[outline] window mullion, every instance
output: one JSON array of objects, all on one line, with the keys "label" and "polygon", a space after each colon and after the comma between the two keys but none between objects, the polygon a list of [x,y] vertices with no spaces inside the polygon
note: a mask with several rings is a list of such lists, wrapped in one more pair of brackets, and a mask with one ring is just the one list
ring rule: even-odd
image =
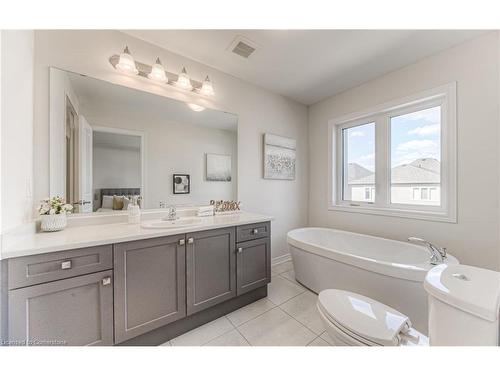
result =
[{"label": "window mullion", "polygon": [[390,170],[389,143],[389,117],[386,115],[381,115],[376,118],[375,149],[376,176],[375,205],[379,207],[388,207],[390,198],[389,191]]},{"label": "window mullion", "polygon": [[336,175],[337,186],[336,197],[336,201],[341,203],[343,199],[344,179],[343,175],[344,163],[344,144],[342,128],[339,127],[337,130],[337,140],[336,138],[337,153],[336,168],[337,166]]}]

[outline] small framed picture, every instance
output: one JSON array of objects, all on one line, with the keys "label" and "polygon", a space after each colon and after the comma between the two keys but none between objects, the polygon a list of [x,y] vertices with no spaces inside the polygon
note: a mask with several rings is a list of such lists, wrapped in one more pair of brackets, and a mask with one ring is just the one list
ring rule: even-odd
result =
[{"label": "small framed picture", "polygon": [[189,194],[190,192],[190,175],[184,174],[173,174],[173,193],[176,194]]}]

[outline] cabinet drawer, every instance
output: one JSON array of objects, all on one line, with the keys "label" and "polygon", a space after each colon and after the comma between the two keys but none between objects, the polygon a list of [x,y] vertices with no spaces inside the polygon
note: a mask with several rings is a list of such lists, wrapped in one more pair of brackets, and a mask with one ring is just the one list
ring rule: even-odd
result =
[{"label": "cabinet drawer", "polygon": [[30,256],[9,259],[8,264],[8,276],[9,290],[67,278],[100,271],[112,268],[112,245],[103,245],[94,247]]},{"label": "cabinet drawer", "polygon": [[270,236],[270,222],[266,222],[262,223],[258,223],[247,225],[242,226],[238,226],[237,229],[236,242],[240,242],[245,241],[252,240],[260,238],[265,238]]}]

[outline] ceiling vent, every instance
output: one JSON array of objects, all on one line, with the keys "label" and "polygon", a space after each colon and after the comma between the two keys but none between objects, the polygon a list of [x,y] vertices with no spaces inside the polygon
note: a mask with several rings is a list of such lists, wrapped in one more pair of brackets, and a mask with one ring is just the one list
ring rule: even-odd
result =
[{"label": "ceiling vent", "polygon": [[242,36],[237,36],[233,42],[231,44],[228,49],[229,50],[234,53],[244,58],[248,58],[256,51],[257,47],[255,43],[246,38]]}]

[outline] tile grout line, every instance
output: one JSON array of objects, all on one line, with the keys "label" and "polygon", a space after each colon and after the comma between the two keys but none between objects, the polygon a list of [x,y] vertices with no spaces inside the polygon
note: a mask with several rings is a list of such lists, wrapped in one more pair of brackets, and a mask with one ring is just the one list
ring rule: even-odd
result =
[{"label": "tile grout line", "polygon": [[236,331],[240,334],[249,345],[249,346],[253,346],[246,337],[238,328],[239,327],[235,327]]},{"label": "tile grout line", "polygon": [[296,321],[299,325],[303,326],[306,330],[310,331],[313,335],[316,335],[316,333],[314,332],[302,323],[295,318],[290,314],[284,310],[279,307],[281,306],[278,306],[280,309],[282,311],[291,318]]},{"label": "tile grout line", "polygon": [[286,303],[292,299],[301,295],[307,292],[307,290],[305,290],[296,295],[290,298],[279,304],[274,304],[278,307]]},{"label": "tile grout line", "polygon": [[[275,308],[279,306],[266,297],[261,298],[263,299],[265,298],[274,305],[271,309],[267,310],[262,313],[242,323],[238,326],[237,326],[231,322],[229,318],[228,319],[235,328],[237,328],[259,317]],[[243,308],[250,305],[246,305],[241,308]],[[261,300],[258,300],[253,303],[260,301]],[[234,310],[237,311],[239,310]],[[227,318],[227,315],[226,316]]]},{"label": "tile grout line", "polygon": [[[210,340],[205,343],[204,343],[200,346],[203,346],[218,338],[219,338],[224,335],[232,331],[230,330],[228,331],[227,331],[217,336]],[[223,317],[229,322],[229,324],[235,328],[234,326],[228,318],[224,315]]]},{"label": "tile grout line", "polygon": [[277,277],[278,277],[288,282],[294,284],[292,285],[298,286],[304,289],[308,290],[307,288],[303,286],[299,283],[297,281],[293,281],[283,276],[281,275],[283,274],[278,274],[274,276]]},{"label": "tile grout line", "polygon": [[[289,314],[283,309],[280,306],[286,303],[292,299],[297,297],[307,292],[308,291],[316,295],[318,294],[314,292],[307,288],[303,286],[295,280],[296,281],[293,281],[281,275],[283,275],[283,274],[293,270],[294,272],[294,267],[291,268],[291,269],[278,274],[276,276],[280,276],[285,279],[292,282],[301,287],[305,289],[305,291],[293,297],[278,305],[277,306],[283,311],[293,318],[308,329],[315,334],[317,334],[314,332],[302,323]],[[326,330],[325,328],[313,341],[317,339],[316,338],[321,338],[320,336],[327,331]],[[326,340],[321,339],[325,342]]]},{"label": "tile grout line", "polygon": [[258,318],[274,309],[278,307],[280,307],[279,306],[273,303],[274,305],[275,306],[268,310],[244,322],[238,326],[235,326],[235,327],[237,330],[239,326],[240,327]]},{"label": "tile grout line", "polygon": [[[227,331],[213,338],[206,342],[196,345],[186,345],[189,346],[203,346],[216,339],[231,331]],[[228,318],[225,315],[221,317],[223,317],[227,320],[229,321],[230,325],[231,325],[235,328],[234,326]],[[199,328],[205,326],[203,325],[187,332],[186,333],[192,332],[193,331]],[[217,318],[217,319],[211,321],[205,324],[210,324],[221,318]],[[175,345],[170,345],[173,346]],[[180,337],[179,335],[178,337]]]},{"label": "tile grout line", "polygon": [[[253,346],[251,344],[245,336],[238,328],[238,327],[226,316],[230,314],[225,315],[226,319],[229,320],[230,323],[234,328],[244,339],[249,345],[249,346]],[[245,322],[240,325],[240,326],[246,323],[247,322]],[[247,306],[249,306],[248,305],[241,307],[243,308]],[[263,297],[266,298],[267,300],[267,297]],[[257,302],[256,300],[254,303]],[[253,319],[248,320],[249,321]],[[237,311],[239,310],[234,310]]]},{"label": "tile grout line", "polygon": [[[233,328],[213,338],[206,342],[196,345],[190,345],[193,346],[203,346],[213,341],[234,330],[239,333],[250,346],[252,345],[245,336],[238,328],[258,318],[276,308],[277,308],[299,324],[314,335],[316,335],[316,333],[282,309],[280,306],[286,303],[292,299],[301,295],[307,292],[308,290],[299,284],[281,275],[290,271],[294,270],[293,266],[292,268],[276,274],[275,276],[279,277],[293,284],[294,285],[304,289],[303,291],[279,304],[274,303],[273,301],[266,296],[265,298],[275,306],[268,310],[242,323],[237,327],[228,317],[229,314],[223,315],[223,316],[230,324]],[[311,341],[306,344],[306,346],[316,339],[321,336],[322,332],[321,334],[315,337]],[[173,346],[171,340],[168,341],[171,347]]]},{"label": "tile grout line", "polygon": [[319,338],[320,338],[320,335],[322,334],[319,335],[305,345],[308,346],[310,345],[308,344],[310,344]]},{"label": "tile grout line", "polygon": [[[311,330],[311,329],[301,322],[299,321],[294,317],[282,308],[280,307],[284,304],[295,298],[300,296],[304,294],[310,290],[306,289],[305,291],[291,298],[277,306],[278,307],[284,312],[295,320],[300,324],[306,328],[314,334],[316,334],[317,333]],[[326,333],[326,329],[325,329],[318,335],[322,335],[325,331]]]}]

